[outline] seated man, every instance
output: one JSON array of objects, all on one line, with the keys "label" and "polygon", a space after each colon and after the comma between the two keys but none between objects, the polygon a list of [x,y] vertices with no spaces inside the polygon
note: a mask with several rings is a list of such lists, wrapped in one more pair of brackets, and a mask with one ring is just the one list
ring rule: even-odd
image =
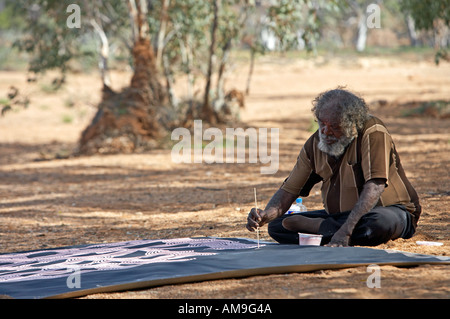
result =
[{"label": "seated man", "polygon": [[[251,231],[267,223],[269,235],[280,243],[298,243],[298,232],[323,234],[322,243],[331,246],[344,246],[355,245],[374,246],[399,238],[410,238],[414,234],[421,211],[418,195],[406,177],[390,134],[381,120],[369,114],[367,106],[363,99],[346,90],[340,88],[321,93],[313,102],[313,112],[320,127],[306,142],[301,150],[294,168],[271,199],[264,210],[252,208],[247,219],[247,229]],[[321,187],[324,210],[284,215],[297,196],[307,196],[314,185],[321,181]]]}]

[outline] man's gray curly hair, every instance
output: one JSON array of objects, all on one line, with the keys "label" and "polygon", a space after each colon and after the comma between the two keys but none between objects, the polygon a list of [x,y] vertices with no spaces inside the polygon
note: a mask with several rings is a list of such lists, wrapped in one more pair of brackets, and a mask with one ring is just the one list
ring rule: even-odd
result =
[{"label": "man's gray curly hair", "polygon": [[340,123],[345,135],[349,137],[355,137],[359,131],[363,128],[370,115],[368,107],[364,100],[360,97],[351,92],[346,90],[342,87],[338,87],[338,88],[320,93],[312,102],[313,106],[312,111],[317,120],[319,114],[322,109],[326,108],[330,111],[330,107],[337,112],[336,114],[340,115],[341,119]]}]

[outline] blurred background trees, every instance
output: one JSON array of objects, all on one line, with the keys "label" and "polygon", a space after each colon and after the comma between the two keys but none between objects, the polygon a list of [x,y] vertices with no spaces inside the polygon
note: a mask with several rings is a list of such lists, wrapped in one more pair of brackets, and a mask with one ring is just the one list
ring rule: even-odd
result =
[{"label": "blurred background trees", "polygon": [[[450,1],[446,0],[437,0],[439,1],[427,0],[423,1],[419,0],[402,0],[400,6],[401,11],[404,12],[407,18],[407,24],[411,33],[415,34],[415,29],[427,31],[432,34],[430,43],[436,50],[436,64],[442,59],[450,62],[450,58],[448,54],[448,48],[450,45],[450,35],[449,31],[450,21]],[[411,36],[411,45],[417,45],[417,36]]]},{"label": "blurred background trees", "polygon": [[[194,119],[201,119],[212,124],[233,122],[239,119],[239,110],[244,104],[244,96],[251,91],[251,78],[256,57],[272,51],[285,52],[347,51],[365,52],[371,48],[395,45],[399,47],[434,47],[437,61],[448,60],[450,5],[448,0],[290,0],[268,1],[244,0],[85,0],[71,1],[49,0],[0,0],[0,68],[11,67],[12,55],[22,54],[26,59],[29,81],[35,81],[48,70],[57,70],[59,75],[51,82],[55,90],[65,84],[66,77],[75,69],[82,70],[98,68],[103,85],[102,98],[97,114],[80,138],[80,153],[94,153],[101,149],[111,152],[129,152],[157,146],[160,138],[176,126],[189,127]],[[242,88],[227,87],[227,76],[232,70],[235,58],[247,55],[249,63],[247,86]],[[132,69],[133,75],[129,86],[116,93],[111,87],[110,69],[125,64]],[[379,8],[380,28],[371,26],[374,12],[370,9]],[[181,94],[175,90],[175,81],[185,81],[186,90]],[[2,115],[13,106],[13,99],[3,101]]]}]

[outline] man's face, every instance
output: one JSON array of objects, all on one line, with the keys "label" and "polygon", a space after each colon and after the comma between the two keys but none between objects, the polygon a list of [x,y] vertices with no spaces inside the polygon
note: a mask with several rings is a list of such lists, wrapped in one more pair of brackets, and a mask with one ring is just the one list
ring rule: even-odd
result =
[{"label": "man's face", "polygon": [[353,137],[349,137],[344,134],[344,131],[341,126],[340,119],[341,118],[340,114],[330,108],[329,109],[325,108],[324,110],[320,112],[317,118],[319,127],[319,136],[320,140],[318,145],[320,150],[330,155],[337,157],[341,156],[344,152],[346,147],[353,139]]}]

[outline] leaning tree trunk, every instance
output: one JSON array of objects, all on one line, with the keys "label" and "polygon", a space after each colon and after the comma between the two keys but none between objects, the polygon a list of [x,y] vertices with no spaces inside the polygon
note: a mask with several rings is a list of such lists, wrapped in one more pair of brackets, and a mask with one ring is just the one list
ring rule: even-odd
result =
[{"label": "leaning tree trunk", "polygon": [[213,22],[211,29],[211,40],[208,67],[206,78],[206,83],[204,95],[204,100],[203,102],[201,118],[212,124],[216,124],[217,120],[216,115],[212,107],[210,100],[210,90],[211,86],[212,72],[215,48],[216,36],[218,25],[218,15],[220,3],[220,0],[213,0],[214,15]]},{"label": "leaning tree trunk", "polygon": [[134,61],[134,73],[131,80],[130,86],[119,92],[114,92],[108,86],[103,86],[102,99],[98,111],[91,123],[82,133],[79,145],[79,154],[108,153],[128,153],[157,147],[157,141],[161,134],[160,126],[157,119],[158,109],[165,103],[166,95],[164,88],[159,84],[154,52],[148,36],[148,27],[145,22],[146,10],[146,1],[139,1],[138,6],[134,0],[130,0],[130,15],[133,19],[135,24],[134,30],[135,40],[132,54]]},{"label": "leaning tree trunk", "polygon": [[247,81],[245,93],[247,95],[251,94],[250,93],[250,86],[254,68],[255,57],[256,53],[256,49],[252,47],[250,49],[250,63],[249,72],[247,77]]},{"label": "leaning tree trunk", "polygon": [[408,34],[410,41],[410,46],[415,47],[419,46],[419,42],[417,34],[415,27],[415,23],[410,14],[406,15],[405,20],[407,28]]},{"label": "leaning tree trunk", "polygon": [[366,21],[367,17],[366,13],[361,13],[359,17],[358,26],[358,30],[356,42],[356,49],[359,53],[364,51],[366,47],[367,35],[368,30]]}]

